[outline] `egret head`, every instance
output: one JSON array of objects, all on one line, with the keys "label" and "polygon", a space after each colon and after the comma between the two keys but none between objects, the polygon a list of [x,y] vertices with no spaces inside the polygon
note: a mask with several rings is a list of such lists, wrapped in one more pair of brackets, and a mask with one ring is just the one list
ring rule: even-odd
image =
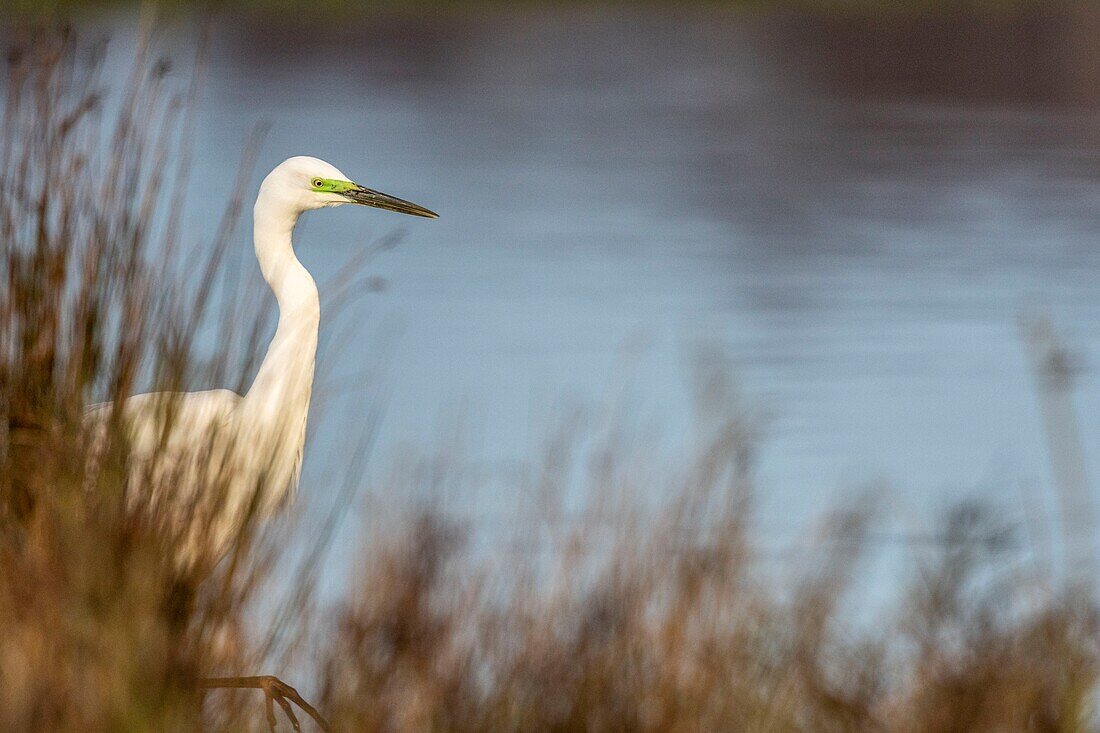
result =
[{"label": "egret head", "polygon": [[265,179],[260,187],[262,193],[285,204],[299,213],[310,210],[347,204],[358,204],[421,217],[437,218],[437,214],[421,206],[357,184],[331,164],[316,158],[305,156],[296,156],[288,159],[275,168]]}]

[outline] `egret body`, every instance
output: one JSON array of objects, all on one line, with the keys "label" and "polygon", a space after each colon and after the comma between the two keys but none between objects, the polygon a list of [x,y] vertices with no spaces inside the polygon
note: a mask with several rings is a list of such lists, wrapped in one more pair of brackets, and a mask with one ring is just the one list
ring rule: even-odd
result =
[{"label": "egret body", "polygon": [[[320,312],[316,283],[294,253],[292,235],[299,217],[307,211],[347,204],[363,205],[434,219],[436,214],[418,205],[355,184],[333,165],[312,157],[293,157],[280,164],[262,181],[254,208],[254,249],[262,273],[275,296],[279,311],[278,326],[250,389],[242,396],[224,389],[179,394],[153,393],[132,396],[122,406],[122,417],[130,430],[136,499],[157,512],[170,512],[187,526],[185,546],[177,548],[181,562],[212,561],[223,555],[249,511],[268,515],[291,498],[299,479],[314,372]],[[88,421],[102,421],[112,406],[108,403],[90,407]],[[142,479],[149,479],[150,488],[141,486]]]}]

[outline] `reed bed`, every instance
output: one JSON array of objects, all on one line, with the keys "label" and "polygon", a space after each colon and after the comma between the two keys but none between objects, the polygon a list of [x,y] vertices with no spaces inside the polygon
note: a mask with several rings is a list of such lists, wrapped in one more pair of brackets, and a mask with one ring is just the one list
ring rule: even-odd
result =
[{"label": "reed bed", "polygon": [[[1087,582],[1063,590],[1007,548],[1015,536],[996,514],[969,503],[947,510],[931,548],[916,552],[897,583],[901,600],[856,623],[867,590],[861,572],[878,519],[871,511],[839,511],[824,522],[793,570],[780,572],[754,529],[756,420],[735,401],[723,369],[700,373],[700,429],[692,447],[661,464],[623,439],[621,429],[565,420],[542,454],[506,478],[514,494],[533,499],[509,517],[504,538],[452,513],[433,490],[462,469],[432,460],[399,462],[380,484],[342,600],[319,609],[311,599],[315,573],[291,579],[291,603],[264,610],[287,526],[245,526],[227,557],[215,565],[180,566],[172,551],[185,532],[134,500],[126,432],[117,419],[90,436],[83,413],[90,402],[119,400],[139,389],[246,385],[262,320],[203,310],[222,257],[238,240],[239,195],[198,250],[211,253],[192,282],[170,265],[197,244],[182,235],[177,211],[186,185],[189,90],[171,84],[146,41],[135,51],[134,73],[113,98],[106,93],[97,50],[64,31],[26,31],[9,54],[0,132],[0,409],[4,413],[0,472],[0,729],[7,731],[235,731],[267,728],[260,696],[201,693],[203,675],[274,673],[270,639],[279,636],[303,688],[340,731],[1080,731],[1096,729],[1097,610]],[[194,340],[202,327],[224,329],[217,343],[236,345],[203,357]]]},{"label": "reed bed", "polygon": [[[779,563],[753,530],[751,472],[738,463],[754,452],[737,414],[668,482],[667,501],[641,512],[635,508],[653,491],[635,459],[593,472],[582,494],[596,500],[573,514],[539,508],[515,516],[517,544],[480,545],[476,528],[429,503],[381,521],[383,527],[367,536],[346,603],[335,614],[321,648],[322,706],[342,731],[1094,731],[1098,616],[1087,588],[1059,591],[1022,553],[1017,530],[979,503],[965,502],[945,510],[937,533],[918,545],[897,584],[901,598],[864,613],[872,589],[865,581],[866,562],[874,557],[879,519],[873,511],[847,510],[826,517],[803,549]],[[516,483],[565,496],[567,479],[609,458],[599,440],[596,448],[547,452],[555,458]],[[386,487],[399,496],[417,491],[398,480]]]},{"label": "reed bed", "polygon": [[[178,390],[214,377],[239,388],[248,362],[236,373],[221,368],[231,361],[222,350],[202,361],[191,346],[204,319],[208,289],[234,231],[241,200],[232,196],[222,223],[203,243],[181,235],[180,215],[186,178],[187,91],[169,83],[167,63],[152,56],[147,37],[135,48],[131,77],[111,91],[102,77],[103,45],[78,43],[70,30],[22,30],[9,52],[0,136],[0,257],[4,283],[0,296],[0,398],[5,438],[0,456],[0,603],[0,681],[13,691],[0,706],[0,728],[7,730],[196,730],[205,721],[225,728],[235,715],[230,707],[202,706],[195,684],[201,673],[245,663],[239,642],[241,622],[262,574],[253,527],[246,524],[223,565],[181,565],[172,552],[194,528],[165,518],[141,503],[142,494],[171,494],[175,477],[170,472],[137,486],[128,448],[129,434],[117,410],[108,410],[94,430],[88,429],[86,406],[105,400],[119,405],[127,395],[146,389]],[[202,247],[207,259],[190,259],[201,277],[191,281],[170,264],[182,247]],[[239,343],[238,318],[224,320],[222,344]],[[216,491],[223,477],[211,476],[207,490]]]}]

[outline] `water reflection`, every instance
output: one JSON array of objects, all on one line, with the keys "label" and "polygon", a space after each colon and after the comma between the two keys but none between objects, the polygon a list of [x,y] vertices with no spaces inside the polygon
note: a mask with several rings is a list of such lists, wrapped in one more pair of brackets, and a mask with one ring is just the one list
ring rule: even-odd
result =
[{"label": "water reflection", "polygon": [[[1042,438],[1014,319],[1021,306],[1043,303],[1078,346],[1097,350],[1100,198],[1095,31],[1100,9],[1035,6],[1026,9],[822,13],[568,8],[377,17],[328,28],[316,43],[298,26],[239,25],[218,34],[201,127],[199,177],[220,175],[249,126],[262,117],[274,123],[262,165],[302,152],[327,158],[368,184],[429,204],[443,216],[379,263],[392,289],[365,306],[374,323],[398,325],[387,381],[392,387],[387,443],[432,433],[441,409],[462,402],[482,431],[476,454],[493,461],[526,454],[549,401],[569,392],[598,397],[621,389],[625,350],[629,389],[665,416],[669,435],[679,435],[689,422],[683,351],[698,339],[722,345],[748,391],[774,415],[762,466],[766,521],[783,533],[826,504],[835,489],[883,475],[895,482],[903,507],[973,485],[1009,490],[1046,481]],[[385,231],[399,222],[340,214],[306,222],[301,254],[323,281],[369,232]],[[374,357],[371,338],[346,343],[330,372],[350,375]],[[1093,374],[1082,379],[1084,406],[1095,408],[1100,393]],[[1085,409],[1085,435],[1099,434],[1100,410]]]}]

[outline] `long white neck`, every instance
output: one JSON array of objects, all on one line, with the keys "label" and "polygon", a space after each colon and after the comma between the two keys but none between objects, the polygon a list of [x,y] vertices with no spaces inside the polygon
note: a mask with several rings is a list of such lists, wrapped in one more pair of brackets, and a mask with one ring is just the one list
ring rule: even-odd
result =
[{"label": "long white neck", "polygon": [[244,398],[243,411],[249,420],[259,421],[257,426],[277,431],[293,440],[304,439],[305,424],[311,393],[317,345],[320,310],[318,293],[314,280],[295,255],[292,244],[292,233],[298,218],[298,212],[262,189],[254,208],[254,238],[255,252],[263,275],[277,299],[279,311],[278,326],[254,381]]}]

